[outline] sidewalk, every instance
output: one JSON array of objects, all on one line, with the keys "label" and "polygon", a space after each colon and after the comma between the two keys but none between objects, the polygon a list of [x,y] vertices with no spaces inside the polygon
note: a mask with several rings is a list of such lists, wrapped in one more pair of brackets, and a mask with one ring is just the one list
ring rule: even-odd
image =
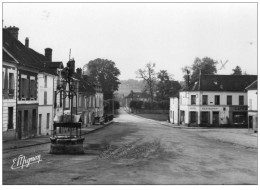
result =
[{"label": "sidewalk", "polygon": [[[39,136],[34,138],[19,140],[3,141],[3,150],[7,150],[21,148],[33,146],[37,145],[46,144],[50,143],[50,137],[53,135],[47,135],[43,136]],[[81,131],[81,135],[83,136],[85,135],[93,132],[103,128],[107,126],[112,123],[113,123],[113,120],[102,125],[94,125],[82,128]]]}]

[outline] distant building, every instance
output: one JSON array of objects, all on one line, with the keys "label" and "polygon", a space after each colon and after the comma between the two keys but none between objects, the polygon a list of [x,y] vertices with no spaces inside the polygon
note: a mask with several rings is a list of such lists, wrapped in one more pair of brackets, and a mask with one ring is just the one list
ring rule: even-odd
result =
[{"label": "distant building", "polygon": [[133,89],[127,97],[126,95],[126,99],[127,107],[129,107],[130,102],[133,100],[137,100],[145,102],[147,102],[151,100],[150,95],[144,92],[134,92]]},{"label": "distant building", "polygon": [[177,124],[178,124],[179,121],[178,120],[179,116],[178,118],[179,110],[179,99],[176,97],[170,97],[170,110],[169,115],[170,123]]},{"label": "distant building", "polygon": [[257,80],[253,82],[253,83],[246,87],[247,94],[248,98],[248,127],[253,129],[256,132],[258,129],[258,103],[257,99],[258,95],[257,88]]},{"label": "distant building", "polygon": [[180,91],[179,96],[180,97],[179,104],[179,114],[178,119],[180,124],[192,126],[208,126],[231,125],[241,125],[246,126],[248,122],[247,121],[248,114],[247,113],[247,94],[244,90],[247,86],[257,79],[257,75],[201,75],[198,81],[185,87]]}]

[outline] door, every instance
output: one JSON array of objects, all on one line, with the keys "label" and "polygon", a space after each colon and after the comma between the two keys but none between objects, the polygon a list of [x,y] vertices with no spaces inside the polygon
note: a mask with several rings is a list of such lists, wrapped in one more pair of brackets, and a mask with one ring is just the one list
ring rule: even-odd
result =
[{"label": "door", "polygon": [[219,125],[219,112],[213,112],[213,125]]},{"label": "door", "polygon": [[23,124],[24,122],[23,132],[23,136],[24,138],[28,138],[29,134],[29,129],[28,131],[29,127],[28,124],[29,126],[28,117],[28,110],[25,110],[24,113],[24,117]]},{"label": "door", "polygon": [[18,139],[21,139],[22,133],[21,126],[22,112],[20,111],[18,111],[17,122],[17,128],[18,132],[17,130],[18,134]]},{"label": "door", "polygon": [[249,128],[253,128],[253,117],[251,116],[249,116]]},{"label": "door", "polygon": [[39,135],[41,135],[41,131],[42,123],[42,114],[39,114]]}]

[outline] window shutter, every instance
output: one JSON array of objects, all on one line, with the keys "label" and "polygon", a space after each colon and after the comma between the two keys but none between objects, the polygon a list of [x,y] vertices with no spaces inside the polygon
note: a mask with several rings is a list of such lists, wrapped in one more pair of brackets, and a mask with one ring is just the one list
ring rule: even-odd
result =
[{"label": "window shutter", "polygon": [[25,98],[29,98],[29,89],[30,91],[29,86],[29,79],[26,79],[25,82],[24,90]]},{"label": "window shutter", "polygon": [[47,105],[47,91],[44,91],[44,105]]}]

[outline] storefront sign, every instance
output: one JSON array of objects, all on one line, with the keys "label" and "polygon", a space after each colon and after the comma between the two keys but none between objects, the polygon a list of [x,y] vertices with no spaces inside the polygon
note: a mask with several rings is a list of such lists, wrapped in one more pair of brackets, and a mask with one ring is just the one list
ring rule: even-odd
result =
[{"label": "storefront sign", "polygon": [[241,111],[247,111],[247,106],[237,106],[232,108],[234,109],[232,110]]},{"label": "storefront sign", "polygon": [[218,107],[201,107],[201,110],[204,111],[218,110],[220,110],[220,108]]}]

